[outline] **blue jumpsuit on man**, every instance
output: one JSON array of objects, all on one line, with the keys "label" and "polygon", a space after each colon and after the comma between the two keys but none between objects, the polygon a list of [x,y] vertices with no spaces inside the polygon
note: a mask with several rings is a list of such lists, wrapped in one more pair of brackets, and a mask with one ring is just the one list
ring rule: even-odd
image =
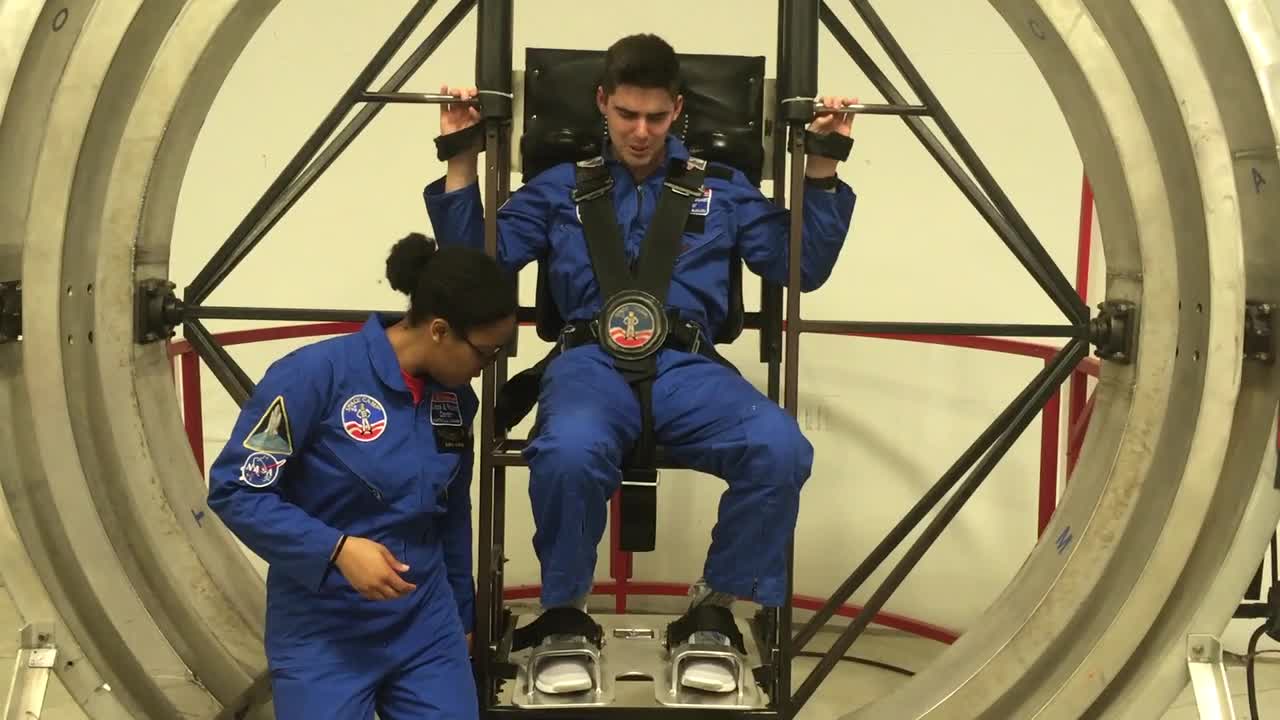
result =
[{"label": "blue jumpsuit on man", "polygon": [[[210,470],[209,506],[238,538],[268,563],[265,643],[278,718],[372,719],[375,708],[383,719],[432,718],[468,720],[478,717],[477,698],[465,638],[474,625],[470,489],[473,464],[468,432],[479,404],[470,387],[451,388],[404,377],[381,320],[376,314],[356,333],[315,343],[290,353],[270,367],[241,412],[230,439]],[[378,541],[410,569],[401,576],[418,587],[401,598],[375,601],[362,597],[329,561],[343,534]]]},{"label": "blue jumpsuit on man", "polygon": [[[797,519],[800,489],[812,470],[813,449],[792,418],[733,370],[704,356],[667,348],[659,351],[652,403],[656,439],[679,465],[725,478],[729,487],[722,499],[705,567],[705,579],[714,590],[780,607],[786,595],[786,550]],[[637,398],[598,343],[572,348],[549,364],[538,397],[537,433],[524,453],[530,464],[530,493],[536,528],[534,546],[542,568],[542,603],[549,608],[586,596],[592,586],[597,546],[605,529],[608,501],[621,482],[620,463],[641,433],[641,415]],[[666,305],[700,326],[704,342],[714,337],[728,313],[731,252],[735,251],[752,271],[775,283],[787,285],[789,213],[767,199],[736,169],[729,180],[709,176],[705,183],[710,192],[690,213],[703,215],[702,228],[686,226]],[[515,192],[498,212],[498,260],[513,273],[534,260],[546,261],[552,297],[566,321],[591,320],[602,304],[573,194],[576,167],[570,162],[545,170]],[[841,180],[833,190],[809,189],[804,196],[802,290],[815,290],[830,276],[849,229],[856,196]],[[624,165],[606,152],[605,162],[615,182],[612,198],[629,262],[634,264],[663,189],[666,164],[638,184]],[[441,179],[427,186],[423,195],[437,238],[483,248],[483,210],[477,183],[450,193]],[[677,137],[667,136],[667,160],[689,158],[688,150]]]}]

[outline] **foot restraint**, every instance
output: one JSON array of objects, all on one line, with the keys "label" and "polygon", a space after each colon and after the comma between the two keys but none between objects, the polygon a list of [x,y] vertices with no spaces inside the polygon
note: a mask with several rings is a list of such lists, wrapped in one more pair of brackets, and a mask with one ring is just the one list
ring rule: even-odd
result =
[{"label": "foot restraint", "polygon": [[563,607],[549,609],[533,622],[514,631],[512,649],[516,651],[533,648],[522,671],[526,694],[535,692],[555,696],[588,693],[600,694],[604,691],[607,677],[603,670],[601,657],[603,629],[584,612],[576,608]]},{"label": "foot restraint", "polygon": [[674,695],[679,695],[681,687],[699,691],[718,693],[730,693],[753,681],[747,667],[746,652],[742,635],[730,610],[721,606],[703,604],[697,606],[668,626],[666,644],[670,657],[672,685],[670,691]]}]

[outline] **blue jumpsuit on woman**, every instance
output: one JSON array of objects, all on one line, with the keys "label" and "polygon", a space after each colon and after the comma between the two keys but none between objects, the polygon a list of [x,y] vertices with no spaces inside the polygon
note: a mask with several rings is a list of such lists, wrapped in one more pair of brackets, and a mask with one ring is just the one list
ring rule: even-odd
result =
[{"label": "blue jumpsuit on woman", "polygon": [[[469,428],[479,403],[470,387],[452,388],[404,376],[379,317],[375,315],[356,333],[315,343],[290,353],[270,367],[241,412],[228,443],[211,467],[208,504],[232,532],[268,563],[265,642],[277,714],[281,719],[373,718],[374,708],[384,720],[428,718],[470,720],[478,716],[476,692],[465,637],[474,625],[470,488],[473,462]],[[360,595],[329,560],[343,534],[378,541],[410,569],[401,576],[417,588],[394,600],[369,600]]]},{"label": "blue jumpsuit on woman", "polygon": [[[797,519],[800,489],[812,470],[813,450],[793,418],[734,371],[704,356],[668,348],[659,351],[652,399],[656,438],[678,464],[726,479],[729,487],[721,502],[704,573],[712,589],[780,607],[786,596],[786,550]],[[531,468],[530,491],[536,529],[533,545],[542,565],[543,602],[547,607],[567,604],[588,594],[607,517],[607,502],[620,483],[619,464],[640,435],[641,415],[637,399],[598,343],[572,348],[552,362],[542,380],[536,425],[540,430],[525,452]],[[704,343],[715,337],[728,312],[730,265],[733,251],[756,273],[785,287],[788,274],[789,211],[774,205],[736,169],[729,180],[708,176],[705,195],[690,209],[703,220],[687,225],[666,304],[700,326]],[[593,319],[603,305],[573,196],[575,165],[562,163],[539,174],[513,194],[497,214],[499,262],[513,272],[534,260],[547,261],[552,294],[562,316],[569,321]],[[808,188],[803,199],[802,290],[814,290],[829,277],[848,233],[855,200],[851,187],[839,180],[833,189]],[[628,260],[634,263],[664,187],[666,163],[640,183],[606,151],[605,162],[615,182],[612,197]],[[446,193],[442,179],[425,187],[425,204],[438,238],[483,248],[483,210],[477,185]],[[666,139],[667,160],[689,158],[688,150],[677,137]]]}]

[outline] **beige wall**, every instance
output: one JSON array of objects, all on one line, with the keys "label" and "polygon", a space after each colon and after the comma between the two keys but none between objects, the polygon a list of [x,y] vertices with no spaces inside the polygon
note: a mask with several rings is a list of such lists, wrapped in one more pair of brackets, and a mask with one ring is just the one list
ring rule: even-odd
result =
[{"label": "beige wall", "polygon": [[[1039,368],[1036,360],[892,341],[813,337],[802,342],[801,422],[818,450],[815,473],[805,490],[797,539],[797,592],[826,596]],[[861,196],[846,249],[829,284],[803,300],[807,317],[886,320],[1057,322],[1061,316],[900,122],[891,117],[858,118],[854,155],[840,171]],[[283,0],[227,79],[192,158],[174,234],[172,274],[180,285],[189,280],[262,192],[409,6],[408,0],[353,3],[336,0]],[[438,112],[429,106],[390,106],[207,302],[306,307],[399,308],[403,300],[384,284],[383,263],[391,241],[411,230],[431,231],[421,201],[422,186],[442,173],[431,142],[438,130]],[[998,15],[982,0],[901,0],[876,6],[1066,275],[1074,279],[1081,166],[1062,116],[1039,73]],[[888,609],[960,629],[979,615],[1017,569],[1034,541],[1040,429],[1037,422],[1016,446],[890,604]],[[776,3],[753,0],[590,4],[560,0],[517,1],[516,65],[521,66],[524,46],[601,48],[630,31],[659,31],[682,51],[768,55],[773,76]],[[637,557],[637,578],[688,582],[698,577],[722,483],[707,476],[668,472],[662,485],[659,552]],[[422,92],[473,82],[473,15],[405,88]],[[516,471],[510,482],[508,581],[537,582],[524,471]],[[823,30],[820,90],[880,101],[868,82]],[[235,407],[205,372],[205,445],[211,462],[234,420]],[[296,342],[237,347],[233,354],[254,378]],[[748,333],[725,353],[762,389],[765,369],[756,359],[756,335]],[[517,368],[540,358],[545,346],[528,329]],[[831,3],[858,37],[874,45],[846,4]],[[532,301],[533,275],[523,284],[526,302]],[[440,2],[428,26],[453,5]],[[213,323],[215,331],[245,323]]]}]

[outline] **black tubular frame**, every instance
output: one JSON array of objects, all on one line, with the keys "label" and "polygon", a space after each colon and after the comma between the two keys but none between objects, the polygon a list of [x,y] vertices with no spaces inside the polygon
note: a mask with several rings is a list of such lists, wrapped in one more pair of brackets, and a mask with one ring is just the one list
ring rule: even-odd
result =
[{"label": "black tubular frame", "polygon": [[[512,678],[506,642],[513,620],[504,605],[506,467],[527,465],[518,451],[525,441],[507,438],[495,428],[493,409],[517,346],[513,343],[482,375],[479,456],[479,501],[476,618],[474,653],[482,714],[488,718],[534,711],[541,718],[585,717],[650,718],[656,713],[694,717],[794,717],[1043,406],[1087,353],[1091,342],[1089,310],[1033,234],[867,0],[849,0],[921,102],[914,105],[897,90],[823,0],[778,0],[778,87],[773,136],[773,202],[783,208],[790,204],[788,288],[800,288],[807,124],[827,109],[817,107],[818,27],[821,22],[886,99],[886,104],[857,106],[857,114],[898,115],[1068,319],[1068,325],[803,320],[799,293],[764,281],[761,287],[761,311],[747,313],[745,326],[760,331],[759,360],[768,366],[767,395],[796,418],[801,333],[889,336],[907,334],[1055,337],[1067,339],[1065,346],[955,462],[798,631],[793,631],[794,548],[787,548],[787,597],[783,607],[763,610],[754,623],[766,667],[761,679],[771,700],[767,709],[748,711],[623,707],[524,710],[499,703],[503,683]],[[510,195],[513,112],[513,0],[459,0],[395,73],[378,90],[368,87],[437,2],[418,0],[272,184],[171,307],[193,348],[236,402],[243,406],[254,384],[200,321],[229,319],[361,323],[375,310],[206,306],[202,303],[388,103],[439,104],[455,101],[445,94],[402,92],[401,88],[472,10],[477,9],[476,105],[485,121],[484,248],[495,257],[498,231],[495,209]],[[808,643],[945,498],[946,502],[826,653],[806,652]],[[794,693],[777,691],[791,688],[791,659],[801,655],[819,657],[820,662]],[[958,161],[923,121],[931,116],[959,155]],[[326,147],[320,148],[356,104],[365,105]],[[534,321],[534,307],[518,311],[522,324]],[[376,311],[394,319],[404,311]]]}]

